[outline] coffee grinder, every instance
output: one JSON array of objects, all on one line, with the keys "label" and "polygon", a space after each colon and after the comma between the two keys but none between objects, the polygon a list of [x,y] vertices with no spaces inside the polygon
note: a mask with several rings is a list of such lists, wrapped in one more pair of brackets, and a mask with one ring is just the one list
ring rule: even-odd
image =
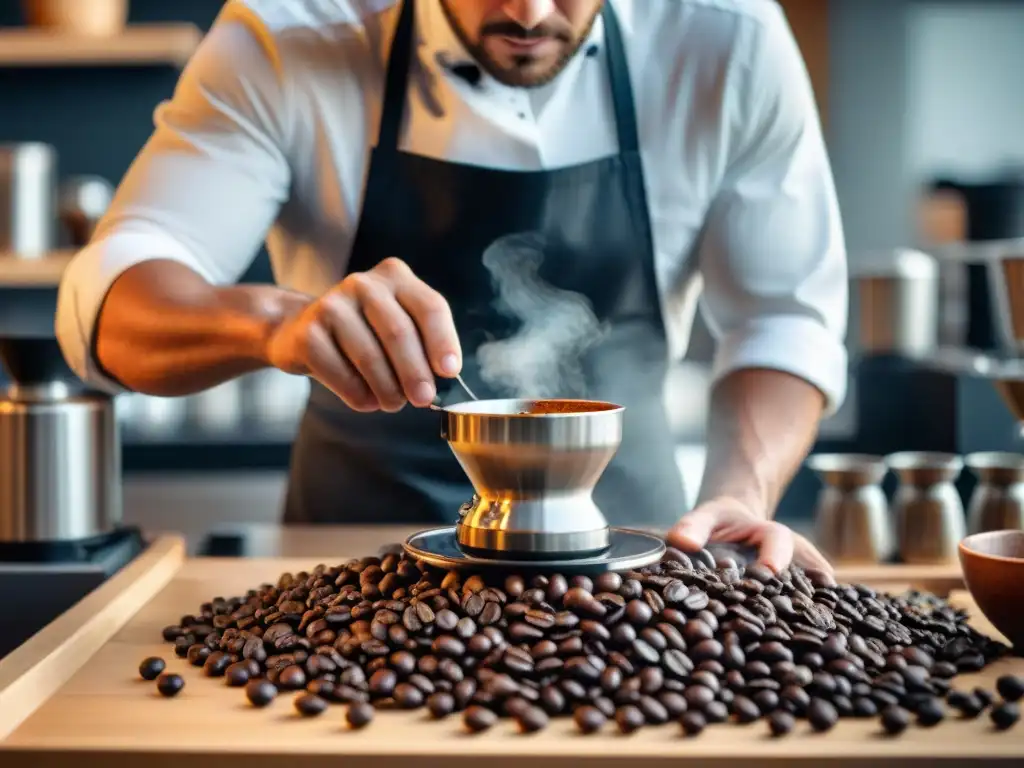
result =
[{"label": "coffee grinder", "polygon": [[[144,545],[140,531],[122,525],[121,476],[121,449],[112,396],[86,388],[67,366],[51,327],[55,290],[0,289],[0,362],[4,376],[0,376],[0,603],[5,605],[5,631],[0,638],[0,657],[15,648],[138,555]],[[48,316],[47,325],[37,321]]]}]

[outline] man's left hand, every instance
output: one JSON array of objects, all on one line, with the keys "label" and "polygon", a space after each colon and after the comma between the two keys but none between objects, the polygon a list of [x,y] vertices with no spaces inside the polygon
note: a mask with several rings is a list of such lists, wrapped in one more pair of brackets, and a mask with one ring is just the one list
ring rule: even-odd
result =
[{"label": "man's left hand", "polygon": [[669,532],[666,538],[670,545],[684,551],[694,551],[703,548],[710,542],[721,542],[748,546],[758,550],[760,562],[777,572],[787,568],[791,563],[830,574],[834,571],[826,558],[805,538],[782,524],[768,519],[765,515],[734,498],[721,496],[701,504],[679,521]]}]

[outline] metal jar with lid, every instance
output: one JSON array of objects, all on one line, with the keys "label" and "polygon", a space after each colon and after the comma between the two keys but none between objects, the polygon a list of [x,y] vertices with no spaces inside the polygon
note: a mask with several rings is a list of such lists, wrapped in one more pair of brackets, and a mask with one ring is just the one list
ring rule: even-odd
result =
[{"label": "metal jar with lid", "polygon": [[0,543],[84,541],[107,534],[119,526],[122,512],[120,440],[111,396],[85,388],[67,367],[55,338],[0,336],[0,358],[11,382],[0,394]]},{"label": "metal jar with lid", "polygon": [[938,345],[939,333],[940,278],[939,264],[935,258],[923,252],[910,249],[894,249],[885,251],[864,253],[851,260],[850,270],[858,319],[856,327],[859,351],[867,355],[891,355],[912,359],[919,359],[931,355]]}]

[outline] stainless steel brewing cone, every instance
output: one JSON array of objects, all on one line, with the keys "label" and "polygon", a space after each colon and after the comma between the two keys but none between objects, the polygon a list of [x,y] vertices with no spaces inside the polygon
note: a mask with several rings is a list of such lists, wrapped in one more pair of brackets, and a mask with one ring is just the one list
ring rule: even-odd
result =
[{"label": "stainless steel brewing cone", "polygon": [[535,400],[506,399],[462,403],[442,410],[442,433],[475,488],[475,497],[461,508],[456,537],[461,548],[483,555],[489,552],[508,558],[586,557],[603,552],[610,544],[608,521],[592,499],[593,490],[621,443],[623,407],[609,403],[578,400]]}]

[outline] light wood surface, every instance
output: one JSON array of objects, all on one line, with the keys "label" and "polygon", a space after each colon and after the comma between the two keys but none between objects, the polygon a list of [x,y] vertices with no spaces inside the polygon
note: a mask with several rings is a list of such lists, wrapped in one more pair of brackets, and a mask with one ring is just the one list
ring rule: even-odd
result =
[{"label": "light wood surface", "polygon": [[[429,721],[423,713],[381,712],[367,729],[353,733],[344,727],[341,707],[332,707],[321,718],[301,719],[295,713],[288,693],[264,711],[247,706],[242,692],[210,679],[175,656],[160,634],[162,628],[216,595],[240,594],[283,573],[313,567],[320,558],[306,557],[296,559],[197,559],[187,561],[174,578],[82,666],[67,682],[0,744],[0,763],[6,768],[34,765],[114,768],[131,765],[205,767],[226,763],[248,766],[291,765],[390,768],[400,766],[477,766],[485,759],[490,768],[518,765],[659,765],[684,761],[688,766],[719,765],[769,766],[797,761],[807,765],[870,766],[922,764],[947,765],[1016,758],[1024,755],[1024,727],[1002,734],[991,733],[986,719],[966,723],[952,719],[931,730],[913,728],[900,739],[880,738],[875,722],[845,721],[827,735],[811,735],[803,723],[792,737],[777,741],[766,737],[766,725],[713,727],[697,740],[683,740],[676,725],[648,729],[626,738],[611,730],[594,738],[577,736],[570,720],[559,719],[544,733],[521,737],[507,721],[482,736],[466,736],[457,717],[441,723]],[[184,691],[176,699],[166,700],[136,674],[140,660],[158,654],[187,679]],[[957,686],[991,685],[997,675],[1013,670],[1024,674],[1024,660],[1005,659],[979,675],[961,677]],[[982,617],[974,617],[979,630],[998,636]],[[971,600],[960,592],[952,599],[973,611]],[[9,697],[7,706],[25,707],[24,699]]]},{"label": "light wood surface", "polygon": [[[65,251],[55,251],[36,258],[20,258],[5,252],[0,252],[0,288],[45,288],[58,286],[64,271],[76,251],[67,250]],[[3,58],[2,46],[4,32],[0,31],[0,62]]]},{"label": "light wood surface", "polygon": [[146,25],[131,25],[118,35],[108,37],[102,36],[79,35],[43,29],[18,27],[0,30],[0,67],[122,65],[164,64],[177,67],[183,67],[195,51],[202,37],[202,31],[193,24],[169,23]]},{"label": "light wood surface", "polygon": [[170,581],[184,561],[185,545],[181,537],[165,536],[152,541],[139,557],[0,661],[0,741],[9,734],[30,714],[60,688],[144,606]]}]

